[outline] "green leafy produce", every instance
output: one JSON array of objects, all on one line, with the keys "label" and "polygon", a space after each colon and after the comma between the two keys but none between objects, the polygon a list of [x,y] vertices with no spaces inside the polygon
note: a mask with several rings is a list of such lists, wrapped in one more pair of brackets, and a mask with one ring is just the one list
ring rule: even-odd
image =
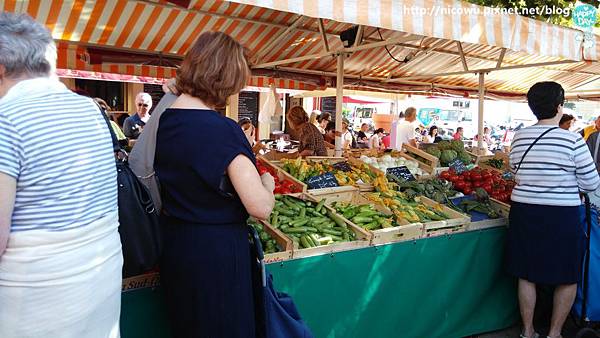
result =
[{"label": "green leafy produce", "polygon": [[275,195],[276,200],[274,210],[271,215],[269,220],[272,226],[277,228],[289,237],[302,248],[309,248],[339,242],[350,241],[355,239],[356,235],[347,225],[343,218],[333,212],[325,206],[325,200],[315,203],[309,201],[305,201],[286,195]]},{"label": "green leafy produce", "polygon": [[441,156],[441,150],[436,146],[431,146],[426,149],[426,152],[438,158]]},{"label": "green leafy produce", "polygon": [[488,160],[484,163],[494,168],[499,169],[503,169],[505,164],[503,159],[497,158],[493,158]]},{"label": "green leafy produce", "polygon": [[432,179],[417,181],[407,181],[397,182],[398,190],[404,193],[409,200],[413,200],[416,196],[425,196],[439,203],[447,203],[449,198],[456,197],[457,191],[453,189],[452,183],[446,180],[437,178],[432,178]]},{"label": "green leafy produce", "polygon": [[440,141],[437,146],[442,151],[451,149],[450,148],[450,141],[442,140],[444,141]]},{"label": "green leafy produce", "polygon": [[351,220],[355,224],[367,230],[375,230],[397,226],[394,221],[393,216],[384,214],[376,210],[373,205],[354,205],[342,202],[336,202],[331,205],[338,213],[343,215],[347,219]]},{"label": "green leafy produce", "polygon": [[256,229],[259,235],[263,249],[264,253],[267,254],[274,253],[278,252],[282,250],[274,239],[264,230],[263,225],[254,219],[250,217],[247,222],[248,224]]},{"label": "green leafy produce", "polygon": [[496,211],[492,208],[488,193],[484,189],[480,188],[475,188],[475,200],[462,200],[459,206],[462,210],[468,213],[472,211],[479,212],[485,214],[490,218],[498,218],[500,217]]},{"label": "green leafy produce", "polygon": [[464,145],[463,141],[459,140],[454,140],[450,141],[450,149],[455,151],[458,152],[463,151],[464,149]]},{"label": "green leafy produce", "polygon": [[443,166],[447,166],[453,161],[457,158],[458,154],[456,151],[452,150],[444,150],[441,155],[440,158],[441,163]]},{"label": "green leafy produce", "polygon": [[468,154],[468,152],[463,149],[462,151],[458,152],[458,158],[466,165],[472,163],[472,158],[470,154]]}]

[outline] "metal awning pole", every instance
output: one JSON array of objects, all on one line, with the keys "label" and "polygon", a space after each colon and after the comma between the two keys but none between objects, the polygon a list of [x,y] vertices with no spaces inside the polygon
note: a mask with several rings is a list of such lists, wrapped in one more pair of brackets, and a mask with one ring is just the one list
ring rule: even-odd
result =
[{"label": "metal awning pole", "polygon": [[484,127],[484,89],[485,91],[484,84],[484,72],[478,73],[479,77],[479,89],[478,98],[479,102],[478,107],[478,140],[477,144],[478,148],[478,154],[485,154],[486,152],[483,145],[484,139],[483,141]]},{"label": "metal awning pole", "polygon": [[[340,53],[337,57],[337,69],[336,92],[336,109],[335,126],[335,130],[345,132],[344,130],[341,130],[342,124],[342,117],[343,95],[344,71],[344,54]],[[336,135],[335,140],[335,157],[341,157],[343,152],[342,147],[342,138]]]}]

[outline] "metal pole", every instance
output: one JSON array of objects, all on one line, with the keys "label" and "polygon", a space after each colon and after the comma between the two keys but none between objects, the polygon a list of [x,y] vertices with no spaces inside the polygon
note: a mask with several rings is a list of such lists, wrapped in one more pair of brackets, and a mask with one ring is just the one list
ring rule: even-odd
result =
[{"label": "metal pole", "polygon": [[484,123],[484,92],[485,88],[484,87],[484,72],[478,73],[479,77],[479,90],[478,97],[479,101],[478,108],[478,150],[479,154],[485,154],[483,145]]},{"label": "metal pole", "polygon": [[[342,116],[343,94],[344,70],[344,55],[340,53],[337,58],[337,69],[336,92],[336,109],[335,126],[335,130],[337,131],[341,130],[342,122]],[[343,152],[342,147],[342,138],[336,135],[335,140],[335,157],[341,157]],[[346,131],[342,131],[342,133]]]}]

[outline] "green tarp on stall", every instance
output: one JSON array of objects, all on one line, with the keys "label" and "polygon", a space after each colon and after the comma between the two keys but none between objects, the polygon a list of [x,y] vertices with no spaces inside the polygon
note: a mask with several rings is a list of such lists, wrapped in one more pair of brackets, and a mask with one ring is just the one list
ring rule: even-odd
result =
[{"label": "green tarp on stall", "polygon": [[[518,319],[518,313],[514,280],[503,273],[502,262],[505,228],[494,228],[486,230],[462,233],[454,235],[430,238],[289,261],[269,265],[277,289],[292,295],[304,319],[317,337],[402,337],[429,338],[438,337],[457,338],[508,327]],[[122,338],[168,338],[159,289],[143,288],[123,293],[122,301]]]}]

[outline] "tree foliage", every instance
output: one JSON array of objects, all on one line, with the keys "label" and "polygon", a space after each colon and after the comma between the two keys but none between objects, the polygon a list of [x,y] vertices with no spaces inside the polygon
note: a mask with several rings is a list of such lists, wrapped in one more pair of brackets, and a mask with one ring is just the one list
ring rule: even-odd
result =
[{"label": "tree foliage", "polygon": [[[555,13],[551,14],[543,13],[542,14],[532,13],[526,16],[539,20],[551,23],[570,27],[573,26],[572,18],[572,11],[576,5],[576,1],[558,0],[467,0],[468,2],[482,6],[504,8],[530,9],[533,8],[570,8],[569,14],[568,16],[560,15]],[[581,0],[578,2],[582,3],[589,4],[597,8],[600,4],[600,0]],[[598,11],[597,16],[596,27],[600,27],[600,11]]]}]

